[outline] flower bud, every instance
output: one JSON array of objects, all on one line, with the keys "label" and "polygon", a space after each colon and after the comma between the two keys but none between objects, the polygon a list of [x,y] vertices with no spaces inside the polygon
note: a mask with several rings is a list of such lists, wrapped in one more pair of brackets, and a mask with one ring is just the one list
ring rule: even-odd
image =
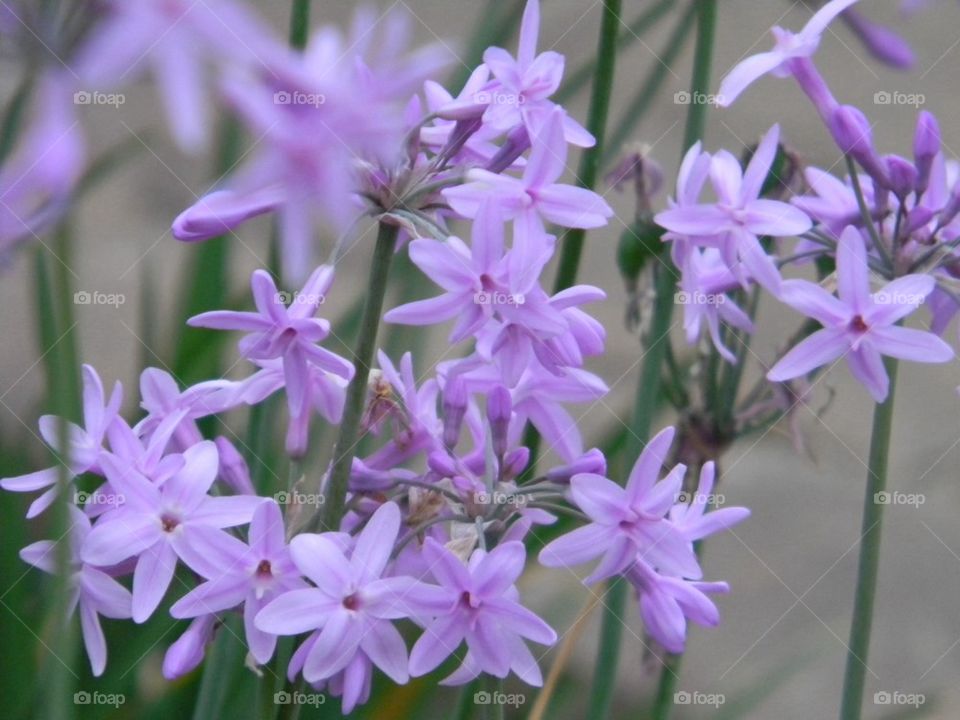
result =
[{"label": "flower bud", "polygon": [[916,189],[918,196],[923,194],[927,188],[934,159],[941,149],[941,134],[938,122],[931,112],[921,111],[918,116],[914,140],[914,158],[917,172]]},{"label": "flower bud", "polygon": [[868,119],[859,109],[849,105],[841,105],[833,113],[830,120],[830,131],[836,143],[841,150],[855,159],[872,178],[876,183],[889,188],[889,180],[886,167],[874,150],[872,132]]},{"label": "flower bud", "polygon": [[487,415],[491,430],[491,436],[494,454],[499,458],[506,453],[508,445],[508,433],[512,412],[512,399],[509,391],[503,385],[498,385],[490,393],[487,400]]},{"label": "flower bud", "polygon": [[172,680],[190,672],[197,667],[203,661],[206,645],[213,640],[216,617],[213,613],[195,618],[186,630],[168,649],[165,655],[162,667],[163,674],[166,679]]},{"label": "flower bud", "polygon": [[562,484],[568,484],[574,475],[585,473],[605,475],[607,465],[605,457],[599,449],[595,448],[583,454],[572,463],[552,469],[546,473],[546,479],[551,482]]},{"label": "flower bud", "polygon": [[252,495],[257,494],[252,484],[249,468],[245,460],[233,444],[226,438],[222,436],[217,436],[214,441],[219,455],[219,478],[236,493]]},{"label": "flower bud", "polygon": [[917,183],[918,171],[910,161],[897,155],[889,155],[884,158],[887,166],[887,170],[890,181],[890,188],[901,202],[913,191]]},{"label": "flower bud", "polygon": [[449,448],[455,447],[459,439],[462,424],[467,408],[468,396],[465,384],[459,376],[455,375],[447,380],[443,393],[443,442]]},{"label": "flower bud", "polygon": [[491,172],[499,173],[508,168],[531,146],[531,140],[523,124],[511,129],[507,134],[506,140],[494,157],[490,160],[485,169]]}]

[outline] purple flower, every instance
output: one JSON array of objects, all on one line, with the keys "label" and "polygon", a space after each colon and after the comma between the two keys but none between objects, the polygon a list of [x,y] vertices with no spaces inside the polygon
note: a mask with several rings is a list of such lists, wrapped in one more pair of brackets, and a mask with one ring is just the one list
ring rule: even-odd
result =
[{"label": "purple flower", "polygon": [[[83,383],[83,405],[84,427],[80,427],[69,421],[64,421],[66,443],[61,443],[59,418],[51,415],[41,416],[39,423],[40,434],[47,443],[66,459],[68,474],[71,478],[89,471],[100,472],[100,461],[105,451],[103,447],[107,432],[116,415],[122,400],[122,389],[119,382],[115,385],[108,401],[105,396],[103,385],[95,369],[88,365],[82,367]],[[56,466],[24,475],[0,480],[0,488],[15,492],[30,492],[46,489],[28,508],[27,519],[35,517],[47,509],[57,496],[57,484],[60,468]]]},{"label": "purple flower", "polygon": [[[814,194],[791,198],[791,202],[816,221],[832,236],[838,237],[847,226],[861,222],[859,206],[852,185],[819,168],[809,167],[804,170],[805,180]],[[868,207],[874,204],[874,182],[868,175],[859,175],[858,179]],[[797,247],[798,252],[812,248],[812,244],[805,242]]]},{"label": "purple flower", "polygon": [[[107,658],[106,644],[99,618],[100,614],[108,618],[123,619],[131,618],[131,593],[102,569],[81,560],[80,550],[90,532],[90,521],[77,507],[70,506],[71,579],[72,589],[69,609],[71,614],[79,606],[82,633],[93,676],[100,676],[104,671]],[[20,550],[20,557],[29,564],[51,575],[57,573],[55,541],[45,540],[34,543]]]},{"label": "purple flower", "polygon": [[713,492],[715,480],[715,465],[712,460],[703,465],[700,473],[698,487],[689,502],[680,502],[673,506],[669,514],[669,519],[684,535],[690,542],[695,542],[721,531],[725,531],[749,517],[751,511],[742,507],[725,507],[706,512],[713,501]]},{"label": "purple flower", "polygon": [[841,236],[837,253],[838,298],[816,284],[798,279],[784,281],[779,299],[802,313],[815,319],[824,326],[789,351],[766,375],[775,383],[793,379],[844,357],[854,377],[866,387],[875,401],[882,402],[888,394],[889,380],[881,359],[882,355],[920,362],[946,362],[954,357],[953,349],[933,333],[901,327],[896,324],[917,309],[936,286],[934,278],[928,275],[907,275],[893,280],[876,293],[870,294],[869,269],[864,239],[856,228],[848,227]]},{"label": "purple flower", "polygon": [[227,533],[210,534],[203,554],[190,553],[189,565],[207,580],[171,606],[171,614],[178,618],[190,618],[218,612],[243,604],[244,623],[248,646],[253,657],[259,664],[265,664],[273,654],[277,637],[258,629],[253,621],[257,613],[273,599],[285,592],[306,587],[290,556],[284,537],[284,525],[279,506],[272,499],[262,501],[255,511],[250,522],[248,544]]},{"label": "purple flower", "polygon": [[656,222],[673,233],[699,238],[702,244],[718,244],[723,260],[742,283],[746,283],[745,268],[758,283],[773,292],[778,288],[781,281],[778,269],[760,243],[759,236],[783,237],[801,234],[811,228],[812,222],[801,210],[783,202],[761,198],[760,194],[776,155],[779,139],[779,125],[774,125],[761,141],[744,171],[732,153],[721,151],[711,157],[710,175],[719,201],[713,204],[684,205],[668,209],[656,215]]},{"label": "purple flower", "polygon": [[[514,423],[521,426],[528,420],[536,427],[552,449],[566,462],[571,462],[583,453],[583,440],[575,419],[563,406],[564,403],[594,402],[608,392],[609,388],[600,377],[582,369],[566,368],[560,376],[546,371],[535,362],[528,362],[513,386],[509,388],[512,401],[512,409],[516,415]],[[456,374],[462,377],[471,393],[488,394],[504,382],[504,376],[511,374],[498,365],[475,358],[442,364],[439,370],[441,375],[449,376]]]},{"label": "purple flower", "polygon": [[581,564],[602,555],[602,560],[587,579],[588,583],[596,582],[624,572],[640,557],[666,574],[695,579],[703,575],[689,539],[666,517],[679,497],[686,466],[680,464],[674,467],[663,480],[658,482],[659,474],[674,436],[674,428],[668,426],[650,441],[637,460],[624,487],[600,475],[580,474],[571,479],[570,491],[575,504],[587,514],[591,522],[554,540],[542,549],[539,555],[540,563],[550,567],[568,567]]},{"label": "purple flower", "polygon": [[380,16],[361,9],[349,38],[330,26],[315,32],[303,53],[270,53],[266,67],[253,66],[224,76],[225,97],[259,141],[257,150],[218,188],[198,201],[174,220],[173,235],[183,241],[197,241],[221,235],[257,215],[277,211],[283,276],[287,281],[300,281],[306,269],[312,268],[317,225],[342,236],[364,208],[358,171],[393,167],[407,127],[403,107],[422,82],[452,57],[437,46],[429,46],[408,55],[405,50],[409,34],[409,18],[395,12]]},{"label": "purple flower", "polygon": [[466,178],[471,182],[442,191],[444,196],[456,212],[465,217],[476,218],[484,202],[494,203],[506,219],[515,221],[521,232],[523,242],[531,242],[543,233],[542,219],[565,227],[588,228],[602,227],[614,213],[601,196],[588,189],[557,183],[566,166],[567,144],[563,134],[563,112],[555,109],[547,118],[541,130],[534,136],[533,149],[520,178],[476,168],[469,171]]},{"label": "purple flower", "polygon": [[[513,58],[504,48],[488,47],[483,56],[484,63],[495,78],[474,96],[474,100],[487,104],[488,108],[484,115],[484,123],[502,132],[506,132],[523,123],[530,137],[536,136],[544,123],[557,106],[547,99],[559,88],[564,68],[564,57],[558,53],[550,51],[536,54],[540,20],[539,0],[528,0],[522,20],[517,56]],[[583,147],[591,147],[595,142],[593,136],[575,121],[563,113],[563,134],[568,142]]]},{"label": "purple flower", "polygon": [[187,0],[143,0],[133,3],[122,0],[112,0],[109,4],[109,15],[95,26],[88,40],[78,53],[74,69],[84,82],[94,87],[113,86],[132,79],[149,63],[159,88],[173,136],[185,150],[198,150],[205,142],[208,134],[210,98],[204,80],[207,65],[212,62],[260,65],[271,52],[264,37],[262,23],[249,15],[244,5],[223,0],[204,0],[198,3]]},{"label": "purple flower", "polygon": [[133,620],[138,623],[144,622],[158,606],[172,579],[178,556],[189,564],[188,558],[215,552],[219,529],[248,523],[262,498],[251,496],[213,497],[207,493],[217,474],[218,456],[215,443],[204,441],[183,452],[183,465],[159,486],[133,468],[126,466],[109,454],[100,460],[112,488],[123,496],[123,504],[103,515],[84,542],[81,555],[85,562],[103,566],[113,565],[131,557],[137,557],[133,583]]},{"label": "purple flower", "polygon": [[641,559],[637,559],[625,576],[638,593],[640,614],[648,633],[670,653],[682,653],[685,649],[688,618],[703,626],[716,626],[719,622],[719,611],[706,593],[729,593],[729,585],[724,582],[693,581],[661,574]]},{"label": "purple flower", "polygon": [[771,27],[776,43],[773,50],[748,57],[732,69],[725,77],[720,85],[717,104],[727,107],[750,85],[764,75],[771,73],[779,77],[785,77],[791,74],[790,62],[797,59],[808,59],[816,52],[823,32],[834,19],[858,0],[831,0],[816,13],[797,34],[777,26]]},{"label": "purple flower", "polygon": [[698,342],[704,322],[707,326],[710,339],[720,355],[729,362],[736,363],[736,356],[723,344],[720,332],[721,322],[747,332],[753,332],[753,324],[750,318],[726,293],[736,288],[738,280],[722,260],[717,250],[712,248],[689,248],[682,264],[681,290],[676,297],[683,306],[684,314],[684,327],[688,344],[692,345]]},{"label": "purple flower", "polygon": [[227,380],[213,380],[199,383],[181,391],[174,377],[168,372],[158,368],[147,368],[140,375],[141,408],[148,413],[134,428],[137,435],[149,437],[170,415],[177,414],[179,418],[173,430],[173,437],[179,449],[183,450],[195,444],[203,439],[195,420],[220,412],[226,409],[214,401],[220,391],[233,385]]},{"label": "purple flower", "polygon": [[538,616],[520,604],[514,583],[524,570],[525,552],[523,544],[515,541],[502,543],[488,553],[478,549],[474,551],[467,566],[446,547],[427,537],[422,551],[433,575],[446,590],[452,602],[449,611],[428,624],[411,651],[410,674],[415,677],[429,673],[466,641],[467,652],[459,668],[440,683],[447,685],[464,684],[483,672],[503,679],[511,670],[526,683],[536,686],[542,685],[541,672],[524,639],[547,645],[555,644],[557,637],[555,631]]},{"label": "purple flower", "polygon": [[898,69],[908,69],[916,65],[916,57],[910,46],[903,37],[891,29],[873,21],[867,18],[851,7],[841,13],[841,18],[875,58],[891,67]]},{"label": "purple flower", "polygon": [[256,615],[255,624],[261,631],[276,635],[293,635],[320,629],[304,660],[303,675],[308,682],[317,683],[345,670],[344,711],[349,713],[368,681],[371,661],[396,682],[402,684],[408,680],[407,653],[403,639],[391,621],[403,617],[431,615],[446,609],[450,602],[442,590],[405,576],[383,577],[400,528],[401,514],[397,504],[388,501],[376,511],[359,534],[350,557],[331,534],[300,534],[291,541],[290,552],[295,565],[317,587],[288,591],[268,604]]},{"label": "purple flower", "polygon": [[35,238],[61,217],[68,206],[71,195],[83,171],[86,153],[84,140],[77,120],[70,82],[63,72],[48,72],[39,79],[36,91],[37,102],[31,112],[24,136],[14,153],[0,167],[0,263],[5,263],[10,252],[22,243]]},{"label": "purple flower", "polygon": [[[317,345],[329,334],[330,326],[326,320],[314,317],[334,279],[333,267],[324,265],[317,268],[310,276],[300,292],[293,295],[289,307],[283,301],[287,293],[279,293],[271,275],[263,270],[254,271],[251,286],[257,312],[212,311],[191,318],[188,323],[193,326],[227,330],[241,330],[250,333],[239,344],[240,353],[254,362],[266,363],[281,360],[289,410],[292,418],[307,417],[313,404],[317,399],[315,369],[349,380],[353,377],[354,367],[349,361]],[[288,449],[299,455],[306,449],[298,445]]]}]

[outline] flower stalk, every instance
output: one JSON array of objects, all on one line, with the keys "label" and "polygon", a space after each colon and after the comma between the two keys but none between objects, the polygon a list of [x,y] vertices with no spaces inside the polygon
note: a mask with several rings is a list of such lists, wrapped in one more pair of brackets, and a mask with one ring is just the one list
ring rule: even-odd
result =
[{"label": "flower stalk", "polygon": [[882,523],[884,505],[877,496],[885,491],[887,482],[890,442],[892,432],[897,365],[897,361],[888,357],[884,360],[890,380],[889,393],[885,401],[875,405],[867,477],[863,505],[863,514],[858,562],[858,571],[851,628],[849,638],[840,715],[841,720],[860,720],[877,582]]},{"label": "flower stalk", "polygon": [[338,530],[343,512],[348,481],[356,449],[361,418],[363,414],[370,369],[373,363],[377,334],[383,309],[389,271],[399,230],[396,225],[381,220],[379,227],[367,288],[368,292],[353,360],[357,371],[348,388],[343,417],[334,452],[334,459],[326,488],[322,519],[322,526],[326,529]]}]

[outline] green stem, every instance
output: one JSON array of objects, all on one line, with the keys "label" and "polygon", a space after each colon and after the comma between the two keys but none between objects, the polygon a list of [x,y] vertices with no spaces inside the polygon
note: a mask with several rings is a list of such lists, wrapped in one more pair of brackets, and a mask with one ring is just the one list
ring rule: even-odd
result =
[{"label": "green stem", "polygon": [[[38,325],[42,354],[46,361],[48,397],[46,402],[50,411],[58,417],[57,434],[61,439],[67,436],[67,420],[80,421],[80,382],[74,328],[74,297],[69,267],[71,239],[64,224],[55,233],[53,255],[44,248],[38,248],[36,269]],[[71,480],[69,469],[69,456],[54,454],[58,468],[58,496],[52,508],[53,532],[58,541],[55,547],[55,585],[50,613],[50,626],[54,631],[43,673],[46,680],[45,717],[56,719],[72,717],[74,709],[72,703],[73,684],[78,677],[73,668],[77,639],[74,622],[67,622],[72,583],[70,517],[69,513]]]},{"label": "green stem", "polygon": [[[616,52],[617,36],[620,26],[621,0],[605,0],[597,54],[597,61],[589,111],[587,129],[596,137],[596,144],[583,153],[578,171],[578,185],[592,190],[596,183],[604,148],[604,139],[612,92]],[[585,229],[572,229],[564,234],[561,253],[554,288],[555,292],[568,288],[575,282],[585,235]]]},{"label": "green stem", "polygon": [[[634,458],[641,440],[649,437],[656,406],[657,394],[654,390],[659,385],[661,368],[665,354],[673,308],[673,293],[676,273],[670,264],[658,269],[653,317],[649,334],[650,345],[647,350],[638,386],[631,436],[628,440],[630,452],[625,453],[626,458]],[[717,0],[696,0],[697,34],[690,95],[706,94],[709,90],[717,12]],[[667,720],[673,707],[673,688],[677,682],[679,658],[670,658],[661,671],[653,714],[654,720]],[[691,103],[689,107],[683,145],[684,151],[704,137],[708,105],[704,103]],[[609,615],[604,617],[604,624],[614,625],[612,632],[619,635],[622,624],[620,617]],[[602,664],[598,669],[598,677],[603,670]]]},{"label": "green stem", "polygon": [[293,4],[291,12],[289,35],[289,43],[291,47],[302,50],[307,44],[309,33],[310,12],[311,0],[293,0]]},{"label": "green stem", "polygon": [[[649,7],[619,33],[616,44],[616,51],[622,51],[629,47],[671,10],[674,4],[673,0],[661,0]],[[562,104],[573,98],[580,89],[587,84],[595,72],[596,61],[591,59],[565,77],[563,85],[553,96],[554,101]]]},{"label": "green stem", "polygon": [[350,471],[355,453],[357,438],[366,398],[370,368],[372,364],[391,262],[399,227],[381,221],[379,228],[368,284],[365,290],[367,294],[354,359],[356,373],[348,388],[343,417],[334,454],[334,460],[326,493],[323,516],[324,529],[338,530],[342,516]]},{"label": "green stem", "polygon": [[890,442],[892,430],[897,364],[895,360],[886,357],[885,364],[890,380],[889,393],[885,401],[875,405],[871,440],[868,473],[864,497],[862,527],[853,614],[848,646],[840,716],[841,720],[860,720],[861,711],[877,581],[883,509],[885,505],[877,500],[877,494],[885,492],[888,470]]},{"label": "green stem", "polygon": [[[621,23],[620,18],[621,0],[605,0],[599,38],[598,49],[587,127],[596,139],[596,145],[583,152],[577,175],[578,185],[588,189],[594,189],[603,155],[605,131],[612,93],[618,31]],[[553,292],[558,292],[571,286],[575,281],[581,256],[585,233],[584,229],[571,229],[564,234],[561,240],[562,246]],[[521,477],[521,482],[527,481],[534,476],[541,443],[539,433],[531,424],[525,430],[523,443],[530,451],[530,462]]]},{"label": "green stem", "polygon": [[620,647],[622,642],[622,619],[627,596],[627,584],[619,576],[610,580],[611,585],[603,598],[603,610],[601,630],[597,660],[597,665],[590,698],[591,717],[600,720],[609,717],[615,688]]},{"label": "green stem", "polygon": [[634,128],[650,108],[654,107],[654,99],[667,78],[669,70],[685,47],[692,28],[692,19],[697,7],[692,3],[679,19],[673,31],[658,54],[659,59],[651,68],[644,82],[628,104],[619,121],[612,129],[604,156],[605,163],[611,161],[629,137]]}]

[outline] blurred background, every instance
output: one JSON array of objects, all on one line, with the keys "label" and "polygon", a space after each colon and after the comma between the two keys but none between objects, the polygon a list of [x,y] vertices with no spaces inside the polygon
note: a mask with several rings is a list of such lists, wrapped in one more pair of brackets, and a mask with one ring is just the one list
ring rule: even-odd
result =
[{"label": "blurred background", "polygon": [[[693,628],[678,688],[689,693],[722,694],[720,707],[678,706],[675,718],[751,718],[785,720],[834,717],[838,703],[855,576],[871,401],[841,366],[818,383],[809,407],[798,408],[797,419],[809,452],[799,455],[784,427],[736,443],[720,461],[726,503],[751,507],[753,518],[705,547],[706,577],[728,580],[733,592],[718,601],[724,620],[718,629]],[[171,363],[182,303],[182,274],[197,247],[177,243],[168,232],[172,218],[212,187],[214,158],[185,156],[172,145],[157,107],[155,88],[145,82],[126,89],[122,107],[90,107],[83,117],[94,155],[123,143],[131,149],[121,164],[89,193],[73,214],[70,246],[77,290],[123,295],[121,305],[76,307],[81,358],[98,369],[106,384],[124,383],[128,418],[133,416],[138,373],[144,364]],[[916,717],[960,718],[960,522],[960,417],[955,389],[960,382],[960,363],[901,367],[890,490],[922,494],[923,504],[891,506],[887,513],[864,717],[903,718],[914,708],[873,703],[875,693],[920,693],[925,699]],[[883,93],[911,93],[941,120],[945,154],[955,160],[959,141],[960,8],[953,0],[931,1],[923,12],[904,20],[894,0],[862,1],[863,13],[902,32],[918,55],[917,67],[904,73],[886,68],[839,22],[825,36],[816,61],[838,99],[862,108],[872,120],[879,150],[909,155],[917,106],[883,104]],[[35,331],[32,250],[16,256],[0,279],[0,476],[46,467],[46,452],[35,431],[47,381]],[[0,716],[19,718],[36,698],[50,582],[17,558],[18,548],[45,536],[44,521],[25,522],[26,497],[5,493],[0,498],[0,648],[29,648],[29,652],[0,652]],[[630,142],[644,142],[665,170],[664,204],[679,162],[686,106],[678,94],[690,83],[692,42],[675,39],[688,3],[678,1],[618,54],[611,128],[621,122],[650,73],[659,67],[664,79],[642,117],[611,150]],[[579,280],[605,288],[608,299],[590,309],[608,329],[608,353],[589,365],[613,387],[609,396],[592,407],[577,409],[585,436],[594,442],[629,413],[642,348],[623,322],[627,298],[615,261],[616,241],[633,211],[631,195],[602,188],[619,215],[608,228],[590,232]],[[784,142],[807,163],[840,172],[839,157],[812,108],[793,83],[768,77],[753,85],[731,110],[710,110],[705,147],[741,153],[775,122],[782,124]],[[91,717],[173,717],[196,689],[197,673],[168,686],[159,675],[163,651],[182,628],[166,618],[142,627],[107,620],[110,659],[107,675],[95,682],[84,673],[81,686],[139,697],[146,705],[91,709]],[[804,2],[721,0],[713,85],[744,56],[770,48],[770,25],[799,29],[811,14]],[[472,31],[514,1],[400,0],[377,8],[409,15],[418,42],[443,41],[451,53],[451,72],[478,61],[462,54]],[[592,0],[544,0],[540,47],[565,53],[569,74],[594,55],[602,5]],[[573,574],[531,566],[521,588],[529,604],[565,635],[592,597]],[[631,611],[630,631],[624,635],[615,717],[641,717],[657,681],[658,662],[644,650],[642,625]],[[551,718],[585,718],[600,617],[594,610],[585,621],[548,713]],[[231,247],[229,296],[244,299],[251,270],[266,265],[271,224],[266,220],[244,225]],[[764,298],[746,385],[771,363],[800,318]],[[341,268],[323,315],[335,320],[363,289],[373,236],[369,233]],[[423,683],[414,683],[365,711],[379,717],[443,717],[456,693],[442,690],[439,705],[422,705]],[[403,332],[392,339],[394,350],[416,349],[419,367],[427,369],[447,348],[443,332],[429,336]],[[314,23],[348,24],[355,5],[345,0],[314,2]],[[18,79],[16,55],[1,56],[0,94],[9,99]],[[257,3],[280,34],[286,33],[288,2]],[[582,89],[567,107],[581,122],[586,118],[587,92]],[[628,23],[654,3],[628,0],[623,13]],[[527,699],[518,716],[529,710],[537,693],[517,686]],[[225,338],[228,366],[236,359],[232,338]],[[557,654],[554,649],[543,656],[545,673]]]}]

